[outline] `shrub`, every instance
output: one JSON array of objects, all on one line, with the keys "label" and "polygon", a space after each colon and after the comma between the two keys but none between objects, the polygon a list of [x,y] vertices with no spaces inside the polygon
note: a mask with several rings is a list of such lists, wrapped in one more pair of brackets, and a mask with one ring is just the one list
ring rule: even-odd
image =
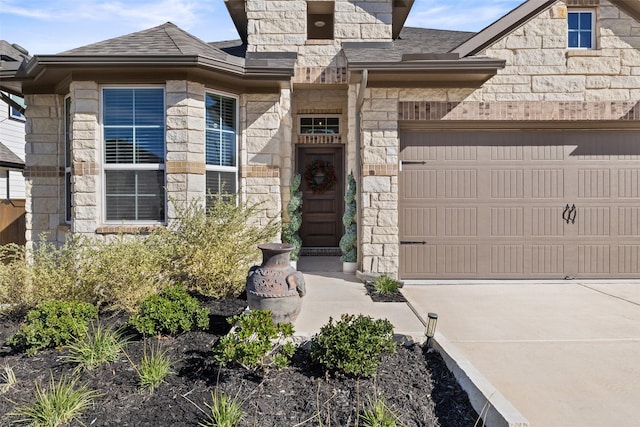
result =
[{"label": "shrub", "polygon": [[26,287],[28,271],[25,253],[25,247],[15,244],[0,245],[0,304],[15,304],[22,307],[33,307],[33,301],[30,297],[31,292]]},{"label": "shrub", "polygon": [[9,345],[20,349],[24,349],[28,355],[36,354],[40,349],[65,345],[84,336],[87,331],[89,320],[97,318],[97,308],[89,303],[57,301],[47,301],[38,305],[36,309],[30,310],[26,317],[26,323],[22,324],[17,332],[7,341]]},{"label": "shrub", "polygon": [[371,401],[365,409],[361,412],[360,417],[364,427],[395,427],[398,425],[402,425],[400,422],[399,417],[386,403],[383,397],[379,396]]},{"label": "shrub", "polygon": [[231,317],[228,321],[235,326],[230,333],[222,337],[214,350],[214,360],[223,365],[233,362],[253,371],[266,370],[272,367],[279,369],[288,366],[290,359],[295,351],[295,346],[290,342],[284,342],[293,335],[293,326],[289,323],[282,323],[274,324],[270,311],[260,310],[255,310]]},{"label": "shrub", "polygon": [[26,422],[31,425],[55,427],[67,424],[74,420],[78,420],[82,415],[84,411],[92,405],[93,399],[101,395],[97,392],[88,389],[87,385],[76,387],[77,379],[68,379],[63,376],[57,384],[52,375],[50,381],[48,390],[44,390],[36,383],[36,399],[34,403],[18,406],[12,415],[23,417],[17,422]]},{"label": "shrub", "polygon": [[175,206],[177,220],[165,233],[175,251],[171,263],[171,268],[175,270],[179,280],[183,281],[189,290],[196,291],[200,294],[217,298],[239,295],[244,289],[247,272],[252,265],[261,259],[257,244],[272,241],[277,234],[279,228],[274,219],[262,224],[255,223],[258,211],[258,205],[237,204],[235,199],[218,196],[205,208],[194,203],[185,207]]},{"label": "shrub", "polygon": [[164,271],[165,263],[169,250],[166,246],[166,242],[154,236],[145,237],[120,235],[110,242],[96,242],[87,252],[87,259],[92,261],[87,263],[83,278],[89,287],[95,290],[99,304],[103,304],[113,309],[121,309],[131,313],[136,312],[143,300],[165,288],[168,283],[168,278]]},{"label": "shrub", "polygon": [[68,347],[70,353],[65,358],[66,360],[77,364],[77,370],[92,370],[101,365],[115,361],[119,352],[125,347],[128,341],[123,337],[119,331],[115,330],[111,327],[104,327],[99,324],[92,324],[92,330],[82,338],[75,342],[71,343]]},{"label": "shrub", "polygon": [[287,205],[287,213],[289,217],[289,221],[283,225],[282,236],[282,242],[294,245],[295,249],[291,252],[290,257],[291,260],[298,260],[302,244],[302,240],[298,232],[302,223],[302,193],[300,190],[301,178],[300,174],[295,174],[293,177],[290,188],[290,199]]},{"label": "shrub", "polygon": [[225,394],[217,391],[211,393],[212,404],[205,403],[205,406],[209,409],[210,413],[205,420],[198,424],[202,427],[234,427],[238,425],[243,416],[243,411],[241,405],[236,399],[230,398]]},{"label": "shrub", "polygon": [[373,286],[376,293],[382,294],[396,292],[400,286],[400,283],[396,280],[392,278],[385,274],[384,274],[374,279]]},{"label": "shrub", "polygon": [[139,332],[147,335],[166,334],[174,334],[199,329],[207,329],[209,325],[209,310],[200,308],[197,300],[188,294],[183,286],[178,284],[165,289],[159,294],[148,297],[142,304],[138,314],[131,317],[129,323]]},{"label": "shrub", "polygon": [[311,359],[319,363],[328,371],[332,371],[359,376],[371,376],[375,374],[380,361],[380,356],[383,351],[395,353],[395,344],[393,340],[393,327],[389,321],[385,319],[375,320],[368,316],[360,315],[356,316],[343,314],[341,320],[336,322],[331,317],[328,324],[323,326],[318,334],[311,339]]},{"label": "shrub", "polygon": [[145,343],[143,356],[139,368],[136,368],[139,376],[139,383],[141,388],[146,388],[151,393],[161,384],[168,375],[172,373],[171,368],[171,360],[167,355],[167,351],[160,351],[160,346],[152,347],[148,354],[146,344]]},{"label": "shrub", "polygon": [[345,211],[342,219],[345,230],[345,233],[340,240],[339,244],[342,254],[341,260],[344,262],[357,262],[357,226],[356,221],[357,217],[356,198],[356,182],[352,172],[348,176],[348,189],[344,197],[345,203]]}]

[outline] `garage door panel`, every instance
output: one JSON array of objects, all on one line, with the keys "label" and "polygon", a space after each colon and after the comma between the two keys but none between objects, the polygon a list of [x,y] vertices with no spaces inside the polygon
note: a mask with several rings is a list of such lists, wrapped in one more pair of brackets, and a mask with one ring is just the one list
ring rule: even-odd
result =
[{"label": "garage door panel", "polygon": [[489,278],[638,277],[640,267],[640,133],[627,131],[588,132],[572,131],[512,131],[406,131],[402,133],[400,159],[411,163],[401,165],[399,178],[400,194],[399,200],[401,241],[426,244],[400,246],[401,278]]},{"label": "garage door panel", "polygon": [[524,265],[524,245],[491,245],[491,268],[490,272],[492,275],[511,274],[523,274],[525,270]]},{"label": "garage door panel", "polygon": [[524,208],[515,208],[497,207],[490,209],[491,232],[491,236],[524,236]]},{"label": "garage door panel", "polygon": [[530,182],[532,198],[549,199],[560,199],[564,198],[564,170],[560,169],[533,169],[531,172],[531,178]]}]

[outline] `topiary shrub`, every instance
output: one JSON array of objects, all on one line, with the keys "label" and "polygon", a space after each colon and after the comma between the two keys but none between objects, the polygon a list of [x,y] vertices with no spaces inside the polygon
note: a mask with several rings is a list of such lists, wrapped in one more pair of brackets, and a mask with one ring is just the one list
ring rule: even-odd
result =
[{"label": "topiary shrub", "polygon": [[291,252],[290,257],[291,260],[298,260],[302,244],[302,240],[298,233],[302,223],[302,193],[300,190],[301,178],[300,174],[295,174],[292,180],[290,188],[290,199],[287,205],[287,212],[289,217],[289,221],[283,225],[282,238],[282,242],[291,244],[295,246],[295,249]]},{"label": "topiary shrub", "polygon": [[19,329],[6,343],[20,350],[25,350],[27,355],[34,355],[41,349],[60,346],[68,344],[84,337],[87,333],[89,321],[96,318],[98,314],[97,308],[92,304],[80,302],[46,301],[39,304],[36,309],[30,310],[27,314],[25,323],[21,325]]},{"label": "topiary shrub", "polygon": [[339,244],[342,254],[341,260],[344,262],[357,262],[357,230],[356,217],[357,213],[356,206],[356,182],[352,172],[348,176],[348,190],[344,197],[345,203],[345,211],[342,218],[345,229],[345,233],[340,240]]},{"label": "topiary shrub", "polygon": [[273,367],[279,369],[288,366],[290,359],[295,351],[295,346],[290,342],[284,342],[293,335],[293,326],[289,323],[273,323],[271,312],[266,310],[254,310],[227,319],[234,327],[231,332],[220,339],[214,349],[214,360],[222,365],[233,362],[238,364],[251,371],[263,371]]},{"label": "topiary shrub", "polygon": [[340,321],[335,322],[331,317],[329,323],[323,326],[318,334],[311,339],[311,359],[321,365],[328,371],[357,376],[371,376],[375,374],[380,361],[380,356],[382,352],[394,353],[396,349],[393,339],[393,326],[387,319],[375,319],[368,316],[343,314]]},{"label": "topiary shrub", "polygon": [[172,335],[198,329],[203,330],[209,327],[209,310],[199,307],[199,302],[187,293],[183,285],[178,284],[165,289],[159,294],[153,295],[144,300],[138,313],[130,318],[129,323],[139,332],[146,335],[155,335],[164,334]]}]

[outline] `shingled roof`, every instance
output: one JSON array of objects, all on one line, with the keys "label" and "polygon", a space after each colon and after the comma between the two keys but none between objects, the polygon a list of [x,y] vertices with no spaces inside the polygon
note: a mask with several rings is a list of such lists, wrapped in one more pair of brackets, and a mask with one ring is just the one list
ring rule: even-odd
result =
[{"label": "shingled roof", "polygon": [[229,55],[216,47],[212,46],[179,28],[171,22],[145,30],[95,43],[63,52],[59,55],[98,56],[127,56],[166,55],[170,56],[183,55],[197,55],[225,61],[229,59]]},{"label": "shingled roof", "polygon": [[25,162],[21,159],[12,151],[10,149],[0,142],[0,166],[9,168],[14,169],[24,169]]}]

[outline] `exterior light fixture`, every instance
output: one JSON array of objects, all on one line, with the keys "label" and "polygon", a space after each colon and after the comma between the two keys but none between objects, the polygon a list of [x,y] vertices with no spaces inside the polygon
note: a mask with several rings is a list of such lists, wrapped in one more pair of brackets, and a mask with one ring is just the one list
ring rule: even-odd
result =
[{"label": "exterior light fixture", "polygon": [[425,331],[425,334],[427,338],[427,348],[431,347],[430,346],[431,341],[433,338],[435,334],[436,326],[438,318],[438,314],[430,312],[428,314],[428,320]]},{"label": "exterior light fixture", "polygon": [[314,25],[315,27],[320,28],[324,27],[327,24],[324,21],[320,20],[316,21],[315,20]]}]

